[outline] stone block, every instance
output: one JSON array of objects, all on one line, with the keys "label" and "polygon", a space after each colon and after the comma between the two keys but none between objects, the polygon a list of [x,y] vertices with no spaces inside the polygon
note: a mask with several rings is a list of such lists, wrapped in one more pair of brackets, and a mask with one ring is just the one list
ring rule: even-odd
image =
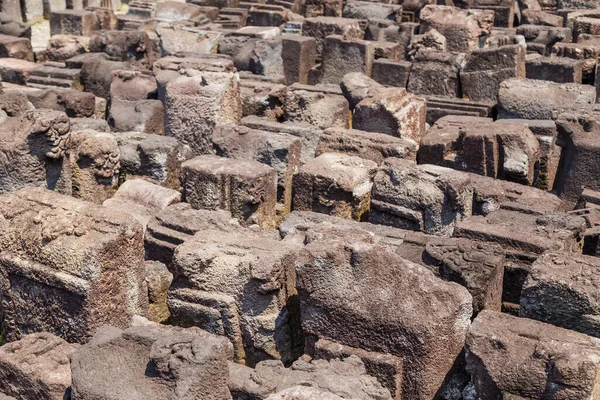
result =
[{"label": "stone block", "polygon": [[92,11],[76,10],[62,10],[60,11],[52,11],[50,18],[50,27],[51,35],[68,35],[91,36],[100,29],[98,17]]},{"label": "stone block", "polygon": [[225,336],[233,343],[236,361],[250,365],[266,359],[280,359],[285,363],[289,363],[302,352],[302,342],[297,340],[298,321],[292,318],[293,305],[288,306],[288,297],[294,293],[294,275],[293,264],[289,261],[297,246],[280,242],[278,233],[271,231],[258,231],[239,228],[229,232],[215,230],[201,231],[177,248],[173,261],[174,281],[168,296],[168,301],[172,321],[183,326],[196,326],[213,333]]},{"label": "stone block", "polygon": [[377,90],[362,100],[356,105],[352,119],[352,126],[357,129],[365,131],[382,133],[414,141],[419,144],[425,132],[426,116],[426,100],[409,93],[404,88],[389,88]]},{"label": "stone block", "polygon": [[289,85],[298,82],[302,84],[307,84],[308,80],[308,71],[312,68],[315,63],[316,53],[316,39],[304,36],[288,36],[282,38],[282,51],[283,69],[286,80],[286,84]]},{"label": "stone block", "polygon": [[539,57],[526,61],[526,78],[531,79],[536,79],[556,82],[559,83],[571,83],[582,84],[582,61],[563,57]]},{"label": "stone block", "polygon": [[38,188],[30,188],[0,196],[0,208],[2,215],[2,255],[0,263],[0,274],[2,282],[1,298],[3,311],[2,331],[3,339],[9,341],[19,340],[24,334],[43,331],[55,334],[70,342],[87,342],[99,327],[106,324],[123,327],[129,326],[134,315],[145,315],[148,307],[147,290],[144,282],[143,245],[142,227],[130,216],[77,199]]},{"label": "stone block", "polygon": [[482,40],[489,36],[494,23],[494,11],[474,9],[470,10],[464,10],[449,6],[426,5],[420,12],[420,33],[422,34],[432,29],[436,29],[440,33],[447,38],[447,50],[450,52],[468,52],[476,49],[482,47]]},{"label": "stone block", "polygon": [[114,132],[127,132],[134,131],[160,135],[165,135],[164,118],[164,110],[163,103],[159,100],[146,100],[130,101],[126,100],[112,99],[107,121]]},{"label": "stone block", "polygon": [[2,82],[6,82],[21,85],[25,85],[31,73],[40,68],[39,64],[25,60],[10,58],[0,58],[0,77]]},{"label": "stone block", "polygon": [[65,396],[69,395],[71,383],[70,357],[79,346],[75,344],[70,344],[60,338],[48,333],[42,332],[25,335],[21,340],[4,345],[0,350],[0,389],[4,394],[21,398],[43,398],[53,400],[63,400]]},{"label": "stone block", "polygon": [[73,148],[70,160],[71,164],[73,187],[73,196],[80,199],[101,204],[105,200],[113,196],[117,190],[120,165],[120,152],[113,134],[88,130],[89,131],[80,131],[73,134]]},{"label": "stone block", "polygon": [[411,140],[398,138],[388,135],[362,131],[353,129],[349,130],[337,128],[331,128],[323,131],[315,155],[318,156],[325,153],[341,153],[373,161],[379,165],[387,158],[391,157],[415,160],[417,146],[415,142]]},{"label": "stone block", "polygon": [[117,100],[136,101],[156,98],[157,94],[157,85],[156,80],[152,74],[141,71],[117,70],[112,73],[112,80],[110,88],[110,99]]},{"label": "stone block", "polygon": [[322,64],[321,62],[322,74],[320,82],[323,84],[339,84],[346,73],[358,72],[370,76],[375,53],[372,42],[361,40],[345,40],[341,35],[331,35],[326,37],[323,43]]},{"label": "stone block", "polygon": [[34,56],[32,47],[30,39],[21,37],[22,38],[0,34],[0,58],[11,58],[24,60],[32,62],[34,61]]},{"label": "stone block", "polygon": [[496,101],[500,85],[504,80],[512,78],[525,78],[526,73],[525,64],[525,48],[518,44],[514,45],[502,46],[497,48],[479,49],[472,51],[465,59],[465,65],[460,74],[460,79],[463,95],[471,100],[480,101]]},{"label": "stone block", "polygon": [[212,139],[217,155],[223,157],[258,161],[277,169],[277,195],[278,201],[283,207],[279,214],[285,215],[291,211],[292,193],[292,178],[301,166],[300,155],[301,148],[300,141],[297,137],[284,133],[278,133],[256,130],[252,130],[247,127],[242,126],[220,125],[215,128]]},{"label": "stone block", "polygon": [[316,38],[316,50],[318,57],[322,54],[325,38],[330,35],[341,35],[347,40],[356,39],[361,40],[363,39],[365,30],[361,25],[361,21],[356,19],[319,16],[319,17],[306,18],[303,22],[302,29],[302,35]]},{"label": "stone block", "polygon": [[33,104],[36,109],[47,109],[64,112],[69,118],[80,118],[93,117],[95,112],[95,98],[92,94],[70,89],[45,89],[34,92],[27,93],[28,100]]},{"label": "stone block", "polygon": [[2,137],[0,151],[3,160],[0,164],[0,193],[7,193],[31,186],[45,188],[69,195],[72,193],[71,167],[69,163],[69,154],[72,144],[72,140],[69,117],[62,112],[46,110],[31,110],[23,113],[19,116],[6,119],[0,126],[0,137]]},{"label": "stone block", "polygon": [[[165,98],[165,134],[172,137],[189,146],[195,154],[206,154],[212,150],[211,138],[214,127],[219,124],[237,124],[242,116],[239,81],[238,75],[234,73],[203,72],[190,77],[182,76],[168,83],[166,87]],[[195,116],[191,120],[190,116]]]},{"label": "stone block", "polygon": [[170,316],[167,303],[167,296],[168,290],[173,280],[173,276],[162,262],[155,261],[145,261],[146,273],[146,282],[148,287],[149,307],[149,317],[151,321],[159,323],[167,321]]},{"label": "stone block", "polygon": [[265,228],[273,228],[275,224],[275,215],[277,199],[277,174],[275,169],[259,162],[224,158],[212,155],[205,155],[194,158],[183,163],[181,169],[184,201],[190,203],[193,208],[213,210],[223,209],[228,211],[244,225],[257,224]]},{"label": "stone block", "polygon": [[412,63],[405,61],[393,61],[385,58],[381,58],[373,61],[372,71],[371,74],[372,79],[381,84],[387,86],[406,88],[410,72],[412,67]]},{"label": "stone block", "polygon": [[143,31],[123,31],[111,30],[109,31],[101,31],[94,34],[90,39],[89,45],[91,52],[104,53],[115,60],[126,61],[143,68],[148,69],[152,67],[154,60],[150,39],[147,33]]},{"label": "stone block", "polygon": [[[472,313],[472,299],[466,289],[456,284],[442,281],[426,268],[408,261],[378,245],[371,242],[373,236],[364,231],[361,235],[355,231],[343,232],[330,229],[311,236],[296,263],[297,287],[302,315],[302,326],[308,342],[322,338],[347,346],[398,357],[403,360],[402,373],[401,398],[432,399],[462,349]],[[407,296],[393,296],[399,292]],[[375,332],[387,332],[383,336]]]},{"label": "stone block", "polygon": [[525,318],[519,318],[498,312],[484,311],[475,319],[467,336],[466,346],[467,354],[467,370],[472,378],[474,395],[481,399],[502,398],[585,398],[592,396],[597,380],[596,367],[600,349],[597,340],[582,334]]},{"label": "stone block", "polygon": [[464,65],[464,54],[460,53],[441,53],[433,51],[424,51],[416,54],[410,73],[407,86],[408,92],[423,95],[431,95],[445,97],[461,97],[459,74]]},{"label": "stone block", "polygon": [[293,206],[294,210],[307,211],[313,211],[336,216],[347,219],[363,220],[367,218],[370,205],[372,181],[378,165],[373,161],[362,159],[358,157],[335,153],[324,153],[303,165],[293,179],[294,193]]},{"label": "stone block", "polygon": [[137,178],[146,180],[174,190],[179,190],[181,185],[180,180],[180,164],[193,156],[189,147],[178,142],[175,138],[139,132],[126,132],[115,135],[115,139],[118,143],[120,154],[120,180],[137,179]]},{"label": "stone block", "polygon": [[454,230],[455,225],[472,214],[473,191],[468,174],[450,169],[432,165],[415,165],[411,161],[394,158],[390,158],[385,161],[375,176],[372,193],[370,218],[371,222],[443,236],[450,236]]}]

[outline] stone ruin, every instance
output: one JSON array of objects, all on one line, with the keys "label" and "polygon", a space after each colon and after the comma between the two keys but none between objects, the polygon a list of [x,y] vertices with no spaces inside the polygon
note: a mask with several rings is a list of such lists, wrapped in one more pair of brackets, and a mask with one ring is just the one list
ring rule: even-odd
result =
[{"label": "stone ruin", "polygon": [[475,400],[600,399],[600,95],[600,2],[596,0],[457,0],[453,1],[295,0],[0,0],[0,400]]}]

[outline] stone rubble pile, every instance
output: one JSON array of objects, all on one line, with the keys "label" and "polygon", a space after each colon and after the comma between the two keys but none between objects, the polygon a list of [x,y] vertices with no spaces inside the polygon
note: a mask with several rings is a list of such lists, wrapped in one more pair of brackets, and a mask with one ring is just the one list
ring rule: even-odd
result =
[{"label": "stone rubble pile", "polygon": [[0,0],[0,400],[600,400],[600,104],[600,0],[459,0],[453,1],[259,0]]}]

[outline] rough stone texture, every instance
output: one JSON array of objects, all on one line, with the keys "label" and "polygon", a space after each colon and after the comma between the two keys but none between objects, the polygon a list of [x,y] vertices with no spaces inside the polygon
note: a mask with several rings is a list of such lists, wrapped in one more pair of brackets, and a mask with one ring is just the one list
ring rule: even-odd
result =
[{"label": "rough stone texture", "polygon": [[40,68],[39,64],[25,60],[10,58],[0,58],[0,77],[2,81],[20,85],[24,85],[32,72]]},{"label": "rough stone texture", "polygon": [[168,207],[163,211],[159,212],[148,224],[147,231],[145,238],[146,254],[146,259],[159,261],[167,265],[172,270],[171,264],[176,247],[190,238],[199,231],[214,230],[221,229],[219,230],[230,231],[239,225],[235,219],[232,219],[230,214],[223,210],[212,211],[208,210],[195,210],[187,203],[180,203]]},{"label": "rough stone texture", "polygon": [[297,84],[285,90],[278,96],[282,105],[283,113],[283,120],[287,122],[309,124],[321,129],[335,127],[348,128],[351,116],[349,109],[348,103],[341,93],[337,94],[328,93],[323,86],[296,86]]},{"label": "rough stone texture", "polygon": [[93,93],[95,96],[110,99],[110,88],[112,81],[112,72],[118,70],[125,70],[130,68],[130,63],[122,61],[113,61],[100,58],[83,61],[81,68],[80,78],[86,92]]},{"label": "rough stone texture", "polygon": [[461,95],[460,90],[459,71],[463,68],[465,55],[462,53],[441,53],[429,50],[417,52],[412,66],[408,80],[407,88],[409,92],[422,95],[432,95],[446,97],[458,97]]},{"label": "rough stone texture", "polygon": [[242,224],[246,225],[257,224],[264,228],[273,228],[275,224],[275,216],[277,197],[277,171],[273,168],[259,162],[224,158],[212,155],[206,155],[194,158],[184,162],[181,167],[181,177],[184,200],[191,204],[193,208],[213,210],[222,209],[231,212],[232,216],[239,219]]},{"label": "rough stone texture", "polygon": [[8,35],[0,34],[0,57],[5,58],[11,58],[20,59],[28,61],[34,61],[34,55],[31,44],[30,40],[26,38],[20,38]]},{"label": "rough stone texture", "polygon": [[316,38],[316,51],[319,56],[322,53],[324,40],[328,35],[341,35],[347,39],[363,39],[364,35],[364,28],[362,28],[359,20],[348,18],[338,18],[332,17],[321,16],[317,17],[307,18],[303,21],[302,28],[302,35]]},{"label": "rough stone texture", "polygon": [[[230,363],[230,381],[229,386],[234,399],[309,400],[336,400],[340,399],[365,400],[391,400],[390,392],[379,384],[376,379],[368,375],[363,364],[359,358],[354,356],[339,360],[314,360],[310,362],[302,359],[297,361],[288,369],[279,361],[262,361],[253,369],[240,365]],[[296,386],[299,382],[303,382],[302,391]]]},{"label": "rough stone texture", "polygon": [[290,85],[297,82],[304,84],[308,84],[308,73],[315,63],[316,51],[316,41],[314,38],[302,36],[296,37],[291,36],[282,38],[282,50],[281,55],[283,62],[283,69],[286,80],[286,84]]},{"label": "rough stone texture", "polygon": [[438,52],[446,52],[447,48],[447,42],[446,38],[435,29],[432,29],[427,32],[421,35],[417,35],[413,36],[408,46],[407,50],[407,54],[409,59],[413,60],[415,55],[421,51],[426,50],[432,50]]},{"label": "rough stone texture", "polygon": [[373,62],[375,54],[375,50],[372,42],[361,40],[345,40],[343,36],[339,35],[330,35],[325,38],[323,45],[323,51],[321,67],[322,71],[322,75],[320,82],[324,84],[339,84],[346,74],[353,72],[361,72],[370,77]]},{"label": "rough stone texture", "polygon": [[85,36],[67,35],[54,35],[49,39],[46,51],[47,58],[51,61],[63,62],[70,58],[89,51],[89,44],[90,38]]},{"label": "rough stone texture", "polygon": [[379,166],[387,158],[391,157],[415,160],[417,147],[415,142],[409,139],[404,139],[398,138],[388,135],[362,131],[354,129],[349,130],[337,128],[331,128],[323,131],[316,150],[316,156],[329,152],[340,153],[359,157],[365,160],[370,160],[376,162]]},{"label": "rough stone texture", "polygon": [[27,97],[36,109],[47,109],[64,112],[69,118],[84,118],[94,116],[96,104],[95,98],[91,93],[87,93],[76,90],[66,89],[45,89],[43,90],[27,93]]},{"label": "rough stone texture", "polygon": [[51,35],[72,35],[91,36],[96,31],[100,29],[100,26],[98,18],[93,12],[81,10],[62,10],[52,12],[50,16],[50,27]]},{"label": "rough stone texture", "polygon": [[153,64],[153,57],[150,40],[147,33],[142,31],[127,31],[112,30],[108,31],[101,31],[93,35],[90,40],[89,46],[91,52],[104,53],[116,60],[127,61],[134,65],[144,68],[151,68]]},{"label": "rough stone texture", "polygon": [[[462,348],[472,312],[472,300],[466,289],[456,284],[442,281],[425,268],[403,259],[380,246],[366,242],[371,235],[330,231],[331,232],[306,236],[307,244],[296,262],[297,285],[302,313],[302,325],[305,334],[334,341],[345,345],[380,353],[385,353],[404,358],[401,398],[420,399],[431,399],[441,384]],[[399,297],[393,294],[400,292],[407,295]]]},{"label": "rough stone texture", "polygon": [[162,135],[165,133],[164,116],[164,107],[162,102],[158,100],[142,100],[132,101],[116,99],[112,99],[108,117],[108,122],[114,132],[124,132],[135,131],[158,135]]},{"label": "rough stone texture", "polygon": [[144,281],[145,273],[143,262],[143,241],[141,225],[128,215],[42,189],[30,188],[0,197],[2,258],[0,262],[1,296],[3,313],[2,334],[4,340],[17,340],[26,334],[43,331],[55,334],[71,342],[86,342],[96,329],[104,324],[123,327],[129,326],[133,315],[145,315],[148,306],[147,291]]},{"label": "rough stone texture", "polygon": [[425,132],[426,114],[426,100],[407,93],[403,88],[378,89],[371,95],[366,97],[356,105],[352,119],[354,128],[365,131],[383,133],[405,139],[410,139],[419,144]]},{"label": "rough stone texture", "polygon": [[157,94],[157,85],[156,80],[151,74],[140,71],[118,70],[113,72],[110,90],[110,96],[112,100],[116,99],[120,100],[133,101],[144,100],[154,98]]},{"label": "rough stone texture", "polygon": [[27,335],[18,341],[7,344],[0,348],[0,390],[5,394],[19,398],[36,399],[62,400],[68,395],[71,384],[71,374],[69,365],[70,357],[79,346],[75,344],[71,344],[49,333],[44,332]]},{"label": "rough stone texture", "polygon": [[370,204],[372,181],[377,169],[377,164],[372,161],[349,155],[334,153],[324,153],[302,166],[293,179],[294,192],[293,209],[303,211],[313,211],[336,216],[347,219],[362,220],[367,219]]},{"label": "rough stone texture", "polygon": [[73,149],[70,160],[71,164],[74,197],[93,202],[100,203],[112,196],[118,188],[118,177],[120,166],[120,153],[118,145],[113,134],[88,130],[76,132],[73,136]]},{"label": "rough stone texture", "polygon": [[600,265],[599,261],[596,257],[556,252],[544,254],[534,262],[524,285],[520,302],[520,316],[537,320],[565,328],[575,330],[596,337],[600,337],[600,300],[597,293],[598,281],[596,274]]},{"label": "rough stone texture", "polygon": [[432,165],[414,165],[411,161],[394,158],[389,158],[383,164],[375,177],[372,192],[370,222],[372,222],[444,236],[450,236],[456,224],[464,218],[469,217],[472,211],[473,191],[468,174],[450,169]]},{"label": "rough stone texture", "polygon": [[103,202],[103,206],[128,213],[138,220],[145,230],[148,223],[153,216],[173,204],[181,202],[181,192],[160,186],[140,179],[132,179],[124,182],[112,197]]},{"label": "rough stone texture", "polygon": [[75,399],[103,399],[107,400],[128,399],[138,399],[159,400],[171,398],[217,400],[227,400],[232,399],[227,387],[228,375],[227,346],[221,341],[199,330],[183,330],[147,324],[130,328],[124,331],[111,327],[103,327],[94,335],[93,339],[73,354],[71,365],[73,385],[72,394]]},{"label": "rough stone texture", "polygon": [[460,284],[468,289],[473,299],[473,312],[475,317],[481,310],[501,311],[503,281],[505,257],[505,252],[500,245],[472,241],[459,238],[431,240],[427,243],[425,253],[428,260],[438,267],[439,274],[443,279]]},{"label": "rough stone texture", "polygon": [[450,52],[466,52],[474,50],[480,47],[481,38],[490,34],[494,23],[494,12],[490,10],[462,10],[454,7],[446,6],[427,5],[420,11],[420,33],[425,33],[431,29],[435,29],[447,39],[447,50]]},{"label": "rough stone texture", "polygon": [[290,260],[297,245],[280,242],[278,233],[271,231],[249,231],[239,228],[229,232],[212,230],[199,232],[176,249],[173,262],[174,282],[170,291],[168,301],[172,321],[183,326],[196,326],[227,337],[234,345],[236,361],[253,365],[262,360],[276,358],[288,364],[302,351],[302,343],[298,335],[298,320],[294,319],[288,307],[288,298],[295,294],[293,265]]},{"label": "rough stone texture", "polygon": [[472,375],[474,396],[483,400],[501,398],[535,399],[544,398],[593,398],[597,385],[597,371],[600,354],[600,342],[595,338],[540,322],[490,311],[484,311],[475,319],[467,337],[466,346],[467,370]]},{"label": "rough stone texture", "polygon": [[242,126],[220,125],[215,128],[212,139],[217,155],[224,157],[246,160],[254,160],[269,165],[277,170],[277,201],[283,205],[282,215],[291,211],[292,193],[292,177],[300,167],[300,155],[301,149],[300,140],[293,135],[254,130]]},{"label": "rough stone texture", "polygon": [[149,316],[150,320],[158,323],[166,321],[170,316],[167,303],[167,296],[168,290],[173,280],[173,276],[162,262],[155,261],[145,261],[146,273],[146,283],[148,287],[149,307]]},{"label": "rough stone texture", "polygon": [[219,124],[237,124],[242,116],[239,81],[238,75],[234,73],[202,72],[191,77],[180,77],[167,84],[165,98],[165,134],[172,137],[189,146],[195,154],[206,154],[212,150],[211,138],[214,127]]},{"label": "rough stone texture", "polygon": [[595,102],[596,94],[594,88],[586,85],[568,84],[559,84],[551,82],[527,79],[515,78],[501,82],[498,97],[500,118],[547,119],[556,119],[561,112],[588,108]]},{"label": "rough stone texture", "polygon": [[114,135],[120,150],[120,180],[135,178],[144,179],[175,190],[179,190],[181,185],[180,178],[181,163],[193,157],[189,146],[181,144],[174,138],[138,132],[128,132]]},{"label": "rough stone texture", "polygon": [[71,194],[72,187],[71,174],[68,152],[72,141],[69,118],[63,112],[44,110],[25,111],[20,117],[9,118],[0,125],[0,151],[3,155],[3,160],[0,164],[0,192],[5,193],[31,186],[41,187],[67,194]]},{"label": "rough stone texture", "polygon": [[526,73],[525,64],[525,56],[526,52],[523,46],[517,44],[494,48],[473,50],[465,59],[465,65],[460,74],[461,83],[464,96],[475,101],[484,101],[488,100],[495,101],[497,98],[500,84],[507,79],[516,77],[525,78]]},{"label": "rough stone texture", "polygon": [[423,138],[418,156],[419,163],[440,165],[446,167],[475,173],[486,176],[509,180],[528,185],[537,184],[540,155],[540,146],[538,141],[525,123],[515,121],[499,123],[494,123],[488,118],[452,116],[440,118]]}]

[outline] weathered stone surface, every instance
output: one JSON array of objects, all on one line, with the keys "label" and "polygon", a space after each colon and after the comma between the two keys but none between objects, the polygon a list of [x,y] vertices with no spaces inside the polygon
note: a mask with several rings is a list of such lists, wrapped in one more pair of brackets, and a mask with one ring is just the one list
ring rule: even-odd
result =
[{"label": "weathered stone surface", "polygon": [[496,48],[478,49],[471,52],[465,59],[465,65],[460,74],[461,83],[464,96],[474,101],[497,100],[500,84],[507,79],[514,78],[525,78],[526,73],[525,64],[525,48],[519,44],[497,47]]},{"label": "weathered stone surface", "polygon": [[49,39],[46,51],[47,58],[51,61],[63,62],[72,57],[89,52],[89,44],[90,38],[86,36],[66,35],[54,35]]},{"label": "weathered stone surface", "polygon": [[429,50],[425,50],[417,53],[412,66],[408,80],[407,88],[409,92],[422,95],[431,95],[447,97],[459,97],[460,93],[459,71],[463,68],[465,56],[463,53],[441,53]]},{"label": "weathered stone surface", "polygon": [[431,240],[427,243],[425,253],[431,263],[439,268],[438,272],[443,279],[457,283],[467,288],[473,299],[473,313],[475,317],[481,310],[501,311],[503,281],[505,257],[505,252],[500,245],[472,241],[459,238]]},{"label": "weathered stone surface", "polygon": [[167,84],[165,98],[165,134],[172,137],[189,146],[195,154],[206,154],[212,150],[211,138],[214,127],[219,124],[237,124],[242,116],[239,81],[238,75],[234,73],[202,72],[191,77],[180,77]]},{"label": "weathered stone surface", "polygon": [[118,70],[126,70],[130,68],[130,63],[122,61],[113,61],[97,57],[97,58],[84,61],[81,68],[80,78],[86,92],[93,93],[95,96],[110,99],[110,88],[112,81],[112,72]]},{"label": "weathered stone surface", "polygon": [[36,109],[47,109],[64,112],[69,118],[82,118],[94,116],[96,104],[95,98],[92,94],[70,89],[47,89],[28,93],[27,96]]},{"label": "weathered stone surface", "polygon": [[157,135],[163,135],[165,132],[164,117],[164,107],[162,102],[158,100],[141,100],[133,101],[116,99],[112,99],[107,121],[114,132],[127,132],[134,131]]},{"label": "weathered stone surface", "polygon": [[451,52],[466,52],[474,50],[480,47],[481,39],[490,34],[494,21],[494,12],[490,10],[462,10],[454,7],[446,6],[427,5],[421,10],[420,17],[420,33],[425,33],[431,29],[435,29],[447,39],[447,50]]},{"label": "weathered stone surface", "polygon": [[232,399],[227,387],[228,376],[227,347],[221,340],[199,330],[184,330],[164,327],[154,324],[146,324],[122,330],[111,327],[102,327],[88,344],[83,346],[73,354],[71,365],[73,385],[72,390],[73,397],[79,399],[99,399],[114,400],[126,398],[134,399],[141,398],[152,400],[171,398],[218,400]]},{"label": "weathered stone surface", "polygon": [[324,39],[330,35],[341,35],[347,39],[363,39],[364,35],[364,28],[361,27],[359,20],[348,18],[340,18],[320,16],[318,17],[307,18],[303,21],[302,28],[302,35],[316,38],[316,50],[318,55],[322,54]]},{"label": "weathered stone surface", "polygon": [[0,57],[5,58],[11,58],[20,59],[28,61],[34,61],[34,56],[32,48],[31,41],[27,38],[20,38],[8,35],[0,34]]},{"label": "weathered stone surface", "polygon": [[551,82],[528,79],[513,78],[502,82],[498,94],[499,112],[500,118],[547,119],[556,119],[561,112],[589,108],[595,101],[595,91],[593,87],[585,85],[569,84],[559,84]]},{"label": "weathered stone surface", "polygon": [[113,134],[88,130],[74,133],[73,138],[73,149],[71,157],[71,164],[73,187],[73,196],[85,200],[100,203],[112,196],[116,192],[118,185],[118,177],[120,166],[120,153],[118,145]]},{"label": "weathered stone surface", "polygon": [[539,171],[540,151],[540,146],[538,141],[525,123],[515,121],[499,123],[494,123],[488,118],[451,116],[440,118],[423,138],[419,152],[418,159],[420,163],[434,164],[496,178],[509,180],[528,185],[537,184]]},{"label": "weathered stone surface", "polygon": [[167,292],[173,280],[173,276],[162,262],[155,261],[145,261],[146,273],[146,283],[148,287],[149,309],[149,316],[150,320],[160,323],[165,321],[169,318],[170,314],[167,303]]},{"label": "weathered stone surface", "polygon": [[148,34],[142,31],[131,31],[112,30],[108,31],[101,31],[93,35],[90,40],[89,46],[91,52],[104,53],[117,60],[127,61],[134,65],[144,68],[151,68],[153,64],[153,57],[151,43]]},{"label": "weathered stone surface", "polygon": [[383,164],[375,177],[372,192],[370,222],[385,224],[401,228],[415,230],[437,235],[450,236],[454,230],[454,226],[464,218],[469,217],[472,211],[473,191],[468,174],[446,168],[430,165],[414,165],[412,161],[395,158],[389,158]]},{"label": "weathered stone surface", "polygon": [[405,89],[389,88],[377,90],[362,100],[356,105],[352,119],[354,128],[365,131],[383,133],[405,139],[409,139],[419,143],[425,132],[426,114],[426,100],[407,93]]},{"label": "weathered stone surface", "polygon": [[297,82],[304,84],[308,84],[308,73],[315,63],[316,51],[316,39],[310,37],[300,36],[296,37],[291,36],[282,38],[282,50],[281,55],[283,63],[283,69],[286,80],[286,84],[290,85]]},{"label": "weathered stone surface", "polygon": [[319,156],[324,153],[342,153],[373,161],[380,165],[387,158],[391,157],[415,160],[416,154],[416,143],[409,139],[404,139],[398,138],[388,135],[362,131],[354,129],[349,130],[337,128],[331,128],[323,131],[315,155]]},{"label": "weathered stone surface", "polygon": [[287,122],[309,124],[321,129],[335,127],[348,128],[351,116],[348,103],[344,97],[342,96],[338,86],[336,95],[327,91],[328,86],[312,86],[295,84],[281,93],[278,97],[282,105],[283,113],[283,120]]},{"label": "weathered stone surface", "polygon": [[40,68],[39,64],[25,60],[10,58],[0,58],[0,77],[2,81],[20,85],[24,85],[33,71]]},{"label": "weathered stone surface", "polygon": [[115,135],[115,139],[118,143],[120,154],[120,175],[121,179],[141,178],[178,191],[181,185],[180,180],[180,173],[181,163],[193,157],[189,147],[180,143],[174,138],[139,132],[128,132]]},{"label": "weathered stone surface", "polygon": [[292,177],[300,167],[300,156],[301,148],[300,141],[297,137],[284,133],[277,133],[255,130],[242,126],[220,125],[214,129],[212,139],[217,155],[224,157],[258,161],[277,169],[277,201],[283,205],[283,215],[291,211],[292,193]]},{"label": "weathered stone surface", "polygon": [[[471,297],[465,289],[456,284],[442,281],[425,268],[403,259],[380,246],[366,242],[370,235],[336,232],[330,229],[328,233],[307,235],[305,248],[296,262],[297,285],[302,315],[302,324],[305,334],[374,352],[389,354],[404,358],[402,389],[402,398],[421,399],[431,399],[438,389],[462,348],[472,312]],[[399,297],[392,294],[399,292],[407,294]]]},{"label": "weathered stone surface", "polygon": [[0,125],[0,151],[3,155],[3,160],[0,164],[0,192],[6,193],[30,186],[41,187],[67,194],[71,194],[72,187],[71,174],[71,168],[67,154],[72,145],[72,139],[69,119],[66,114],[58,111],[40,110],[26,111],[19,117],[9,118]]},{"label": "weathered stone surface", "polygon": [[407,54],[410,60],[414,59],[415,55],[421,51],[427,50],[431,50],[437,52],[446,52],[447,48],[447,42],[446,38],[435,29],[432,29],[427,32],[423,34],[413,36],[409,44],[408,43]]},{"label": "weathered stone surface", "polygon": [[483,399],[506,398],[533,399],[544,398],[592,398],[597,384],[597,366],[600,354],[600,342],[596,339],[582,334],[532,320],[484,310],[475,320],[467,336],[466,346],[467,370],[472,375],[474,396]]},{"label": "weathered stone surface", "polygon": [[50,16],[50,25],[51,35],[71,35],[92,36],[94,32],[100,29],[100,26],[98,18],[93,12],[81,10],[58,10],[52,12]]},{"label": "weathered stone surface", "polygon": [[79,346],[75,344],[71,344],[49,333],[44,332],[27,335],[18,341],[7,344],[0,348],[0,389],[4,394],[20,398],[37,399],[62,400],[69,395],[69,389],[71,385],[70,357]]},{"label": "weathered stone surface", "polygon": [[17,340],[26,334],[43,331],[53,333],[71,342],[86,342],[99,326],[106,324],[128,327],[134,315],[145,315],[148,305],[143,258],[142,226],[127,215],[39,188],[29,188],[0,197],[1,221],[2,225],[0,274],[2,282],[1,298],[3,311],[2,334],[4,340]]},{"label": "weathered stone surface", "polygon": [[[324,400],[350,399],[365,400],[392,400],[388,390],[383,388],[374,378],[368,375],[363,364],[359,358],[354,356],[339,360],[314,360],[310,362],[301,359],[297,361],[288,369],[279,361],[262,361],[253,369],[240,365],[230,363],[230,381],[229,386],[234,398],[244,399],[249,398],[278,400],[311,400],[315,399]],[[299,391],[298,382],[303,382],[303,388],[308,389],[310,394],[306,395],[305,390]]]},{"label": "weathered stone surface", "polygon": [[157,94],[157,85],[156,80],[152,74],[141,71],[119,70],[113,72],[110,90],[110,95],[111,99],[134,101],[156,98]]},{"label": "weathered stone surface", "polygon": [[253,365],[262,360],[276,358],[289,364],[302,350],[302,344],[298,335],[298,321],[291,316],[288,307],[288,297],[295,294],[293,264],[289,260],[297,246],[293,243],[288,244],[280,242],[278,233],[271,231],[251,231],[239,228],[231,232],[211,230],[199,232],[176,249],[173,262],[174,282],[170,291],[168,301],[172,321],[183,326],[197,326],[228,338],[234,345],[236,361]]},{"label": "weathered stone surface", "polygon": [[223,209],[228,211],[244,225],[257,224],[264,228],[273,228],[275,224],[275,215],[277,199],[277,173],[275,169],[259,162],[224,158],[212,155],[207,155],[194,158],[184,162],[181,167],[181,177],[184,200],[197,209],[205,209],[212,210]]},{"label": "weathered stone surface", "polygon": [[343,36],[339,35],[330,35],[325,38],[323,45],[322,64],[321,62],[322,76],[319,83],[328,84],[339,84],[347,73],[360,72],[370,77],[375,51],[372,42],[361,40],[345,40]]},{"label": "weathered stone surface", "polygon": [[152,217],[160,211],[165,209],[172,204],[179,203],[181,199],[181,192],[160,186],[140,179],[132,179],[124,182],[112,197],[103,202],[103,206],[130,214],[139,221],[145,230],[148,223]]},{"label": "weathered stone surface", "polygon": [[221,229],[219,230],[230,231],[236,228],[239,224],[236,219],[232,219],[230,213],[223,210],[195,210],[187,203],[180,203],[168,207],[163,211],[160,212],[148,222],[147,233],[145,237],[146,253],[146,258],[150,260],[156,260],[161,262],[168,266],[172,270],[171,266],[173,257],[176,247],[190,238],[199,231],[214,230]]},{"label": "weathered stone surface", "polygon": [[303,211],[313,211],[336,216],[347,219],[365,220],[368,214],[370,204],[372,181],[377,169],[377,164],[373,161],[362,159],[358,157],[335,153],[324,153],[302,166],[294,177],[294,190],[293,209]]},{"label": "weathered stone surface", "polygon": [[600,300],[597,294],[598,283],[596,276],[600,263],[597,258],[577,254],[554,252],[556,253],[545,253],[534,262],[524,285],[520,302],[520,316],[537,320],[565,328],[575,330],[596,337],[600,337]]}]

